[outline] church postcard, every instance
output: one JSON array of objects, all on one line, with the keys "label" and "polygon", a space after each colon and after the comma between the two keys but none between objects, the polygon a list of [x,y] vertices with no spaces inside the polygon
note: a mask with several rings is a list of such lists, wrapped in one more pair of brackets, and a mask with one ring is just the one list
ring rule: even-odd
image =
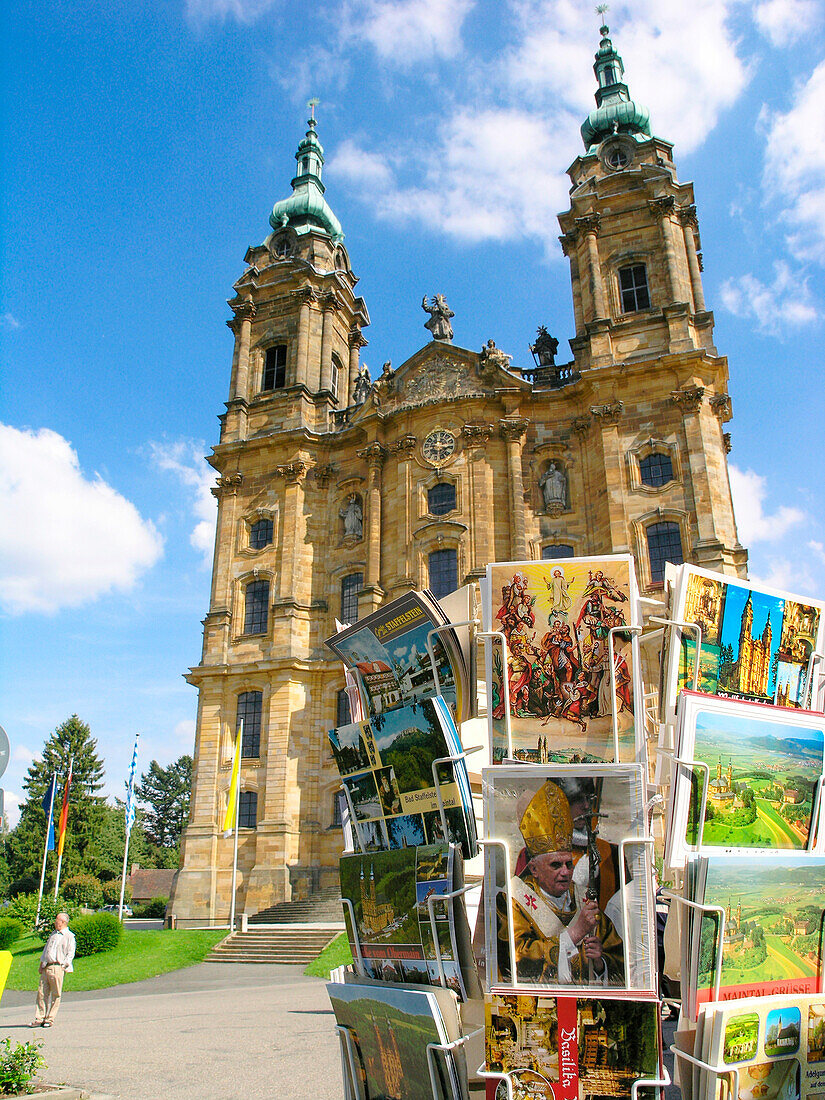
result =
[{"label": "church postcard", "polygon": [[[822,653],[825,640],[825,602],[796,596],[684,564],[679,570],[674,590],[671,618],[677,622],[693,624],[701,628],[698,690],[719,696],[801,709],[812,706],[810,679],[819,675],[814,654]],[[676,628],[670,632],[663,689],[663,715],[672,721],[679,691],[693,686],[696,664],[697,632]]]},{"label": "church postcard", "polygon": [[825,747],[825,714],[719,698],[685,690],[680,694],[676,732],[676,756],[683,761],[696,761],[677,765],[670,793],[664,862],[671,868],[683,867],[689,853],[711,854],[725,850],[743,855],[755,849],[825,850],[825,831],[817,829]]},{"label": "church postcard", "polygon": [[649,847],[645,845],[645,781],[641,765],[515,765],[482,769],[486,835],[500,842],[485,849],[485,921],[487,978],[490,986],[533,987],[588,990],[607,988],[652,991],[655,987],[655,945]]},{"label": "church postcard", "polygon": [[635,761],[642,732],[642,695],[637,638],[625,629],[640,624],[638,597],[632,556],[623,555],[600,558],[576,558],[489,564],[482,590],[485,631],[500,633],[507,642],[507,675],[500,638],[489,638],[485,646],[491,761],[494,765],[510,758],[527,763],[557,763]]}]

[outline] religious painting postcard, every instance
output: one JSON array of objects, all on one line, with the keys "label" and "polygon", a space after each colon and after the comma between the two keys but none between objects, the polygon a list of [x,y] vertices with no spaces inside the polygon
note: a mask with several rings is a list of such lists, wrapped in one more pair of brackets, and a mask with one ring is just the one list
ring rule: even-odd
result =
[{"label": "religious painting postcard", "polygon": [[[752,996],[812,993],[816,991],[820,943],[825,915],[825,856],[775,852],[762,854],[759,858],[722,855],[699,859],[693,886],[693,900],[711,909],[694,917],[691,937],[694,947],[687,987],[691,997],[683,999],[683,1010],[694,1017],[694,1006],[711,1000],[726,1001]],[[721,960],[719,995],[715,996],[715,973],[720,950]],[[720,943],[720,908],[724,913],[724,929]]]},{"label": "religious painting postcard", "polygon": [[790,849],[823,851],[825,831],[816,829],[820,805],[820,781],[825,750],[825,714],[768,706],[684,691],[680,694],[676,732],[676,756],[683,761],[696,761],[696,765],[678,764],[671,787],[664,859],[668,867],[683,867],[688,854],[726,851],[742,854],[752,850]]},{"label": "religious painting postcard", "polygon": [[[461,752],[460,742],[448,705],[439,697],[417,701],[377,714],[365,722],[355,723],[329,731],[329,742],[344,784],[361,852],[370,850],[375,842],[383,838],[385,847],[400,848],[444,841],[459,844],[466,859],[476,853],[476,836],[469,779],[464,758],[436,765],[442,806],[434,785],[433,763]],[[384,829],[366,828],[382,822]]]},{"label": "religious painting postcard", "polygon": [[[445,984],[463,1000],[468,999],[463,972],[475,970],[470,944],[470,933],[463,901],[460,897],[432,905],[434,921],[430,917],[429,898],[448,895],[463,885],[460,860],[453,846],[440,844],[405,848],[385,852],[342,856],[340,863],[341,896],[351,902],[355,916],[355,930],[349,910],[345,908],[345,918],[353,959],[362,958],[364,975],[380,980],[427,985]],[[470,986],[478,993],[477,981]]]},{"label": "religious painting postcard", "polygon": [[[539,995],[494,993],[487,998],[485,1028],[486,1071],[510,1076],[515,1100],[581,1100],[632,1097],[635,1081],[661,1079],[662,1050],[658,1002],[654,999]],[[507,1100],[506,1084],[503,1080],[487,1092],[498,1100]],[[652,1098],[656,1091],[639,1088],[638,1096]]]},{"label": "religious painting postcard", "polygon": [[[352,1038],[358,1064],[355,1068],[357,1075],[358,1095],[365,1100],[433,1100],[433,1096],[427,1048],[429,1044],[443,1045],[450,1041],[439,1007],[439,1001],[434,994],[389,983],[327,983],[327,989],[338,1025],[347,1029]],[[441,1100],[466,1100],[468,1093],[466,1069],[458,1063],[452,1052],[436,1052],[434,1065]]]},{"label": "religious painting postcard", "polygon": [[427,647],[428,634],[435,628],[447,625],[447,619],[439,605],[424,593],[411,592],[388,603],[375,612],[327,640],[326,644],[355,675],[361,691],[366,714],[374,716],[440,692],[461,722],[469,716],[469,682],[459,641],[452,630],[442,631],[432,637],[432,647],[438,676],[437,686]]},{"label": "religious painting postcard", "polygon": [[642,765],[513,765],[485,768],[482,773],[486,836],[499,842],[485,846],[485,916],[487,981],[491,985],[592,991],[597,989],[655,990],[655,947],[650,849],[645,843],[645,784]]},{"label": "religious painting postcard", "polygon": [[[825,602],[799,597],[684,564],[680,569],[674,591],[672,619],[701,626],[698,690],[719,696],[806,710],[811,704],[811,654],[821,652],[825,634]],[[674,629],[669,640],[664,713],[672,719],[679,691],[694,685],[697,637],[694,631]]]},{"label": "religious painting postcard", "polygon": [[640,623],[635,573],[631,555],[489,564],[482,592],[485,630],[501,632],[507,642],[507,675],[503,668],[503,647],[496,638],[486,644],[486,674],[492,764],[511,758],[527,763],[557,763],[634,761],[643,736],[642,690],[636,637],[622,629]]},{"label": "religious painting postcard", "polygon": [[825,1100],[825,1063],[822,1059],[822,1021],[825,1014],[825,997],[821,993],[751,998],[706,1005],[701,1059],[716,1069],[699,1071],[700,1096],[723,1100]]}]

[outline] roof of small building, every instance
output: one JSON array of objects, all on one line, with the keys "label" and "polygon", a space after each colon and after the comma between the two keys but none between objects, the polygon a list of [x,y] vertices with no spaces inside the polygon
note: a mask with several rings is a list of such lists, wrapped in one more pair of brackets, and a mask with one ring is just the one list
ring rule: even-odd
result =
[{"label": "roof of small building", "polygon": [[170,897],[177,870],[171,869],[134,868],[127,880],[131,888],[133,900],[144,899],[151,899],[157,897]]}]

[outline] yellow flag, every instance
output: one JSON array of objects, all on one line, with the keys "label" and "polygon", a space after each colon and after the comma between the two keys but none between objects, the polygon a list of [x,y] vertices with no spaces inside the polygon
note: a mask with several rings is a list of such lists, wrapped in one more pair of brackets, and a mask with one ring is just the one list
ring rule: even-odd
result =
[{"label": "yellow flag", "polygon": [[224,837],[230,836],[234,830],[236,819],[237,795],[238,784],[240,779],[240,767],[242,732],[240,730],[236,739],[230,785],[227,800],[227,806],[223,824]]}]

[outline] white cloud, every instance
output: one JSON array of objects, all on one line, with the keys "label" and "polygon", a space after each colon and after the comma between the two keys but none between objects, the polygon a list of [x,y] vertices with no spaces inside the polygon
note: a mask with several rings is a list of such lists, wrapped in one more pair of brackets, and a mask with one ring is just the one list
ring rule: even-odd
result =
[{"label": "white cloud", "polygon": [[173,733],[175,740],[189,747],[190,751],[194,746],[196,724],[193,719],[185,719],[180,721],[175,725]]},{"label": "white cloud", "polygon": [[24,430],[0,424],[0,604],[14,615],[29,611],[54,612],[63,607],[78,606],[113,590],[128,591],[163,555],[163,540],[151,522],[142,518],[135,506],[97,475],[87,478],[80,468],[78,457],[70,442],[49,429]]},{"label": "white cloud", "polygon": [[382,59],[390,60],[403,67],[432,58],[451,58],[461,51],[461,28],[466,17],[475,6],[476,0],[359,0],[350,7],[348,22],[351,34],[368,42]]},{"label": "white cloud", "polygon": [[777,262],[774,266],[775,277],[771,284],[765,284],[752,274],[726,280],[721,286],[721,298],[724,306],[734,315],[755,320],[760,332],[777,335],[789,327],[796,327],[816,322],[819,317],[819,311],[811,295],[807,281],[800,273],[792,273],[787,263]]},{"label": "white cloud", "polygon": [[772,513],[766,512],[765,501],[768,491],[766,478],[751,470],[743,471],[731,463],[729,469],[731,489],[740,542],[747,547],[759,541],[774,542],[781,540],[790,529],[807,519],[805,513],[799,509],[788,505],[782,505]]},{"label": "white cloud", "polygon": [[204,443],[190,440],[181,440],[173,443],[150,442],[151,457],[159,469],[173,473],[190,492],[191,508],[195,524],[190,535],[190,544],[203,555],[204,566],[211,566],[213,554],[217,516],[217,505],[211,490],[215,483],[216,475],[214,469],[203,459]]},{"label": "white cloud", "polygon": [[766,131],[766,145],[763,184],[767,201],[784,204],[782,219],[788,226],[787,245],[795,257],[822,262],[822,251],[825,244],[825,113],[821,107],[825,97],[825,60],[815,69],[807,81],[796,87],[791,108],[785,113],[763,111],[762,121]]},{"label": "white cloud", "polygon": [[34,759],[39,758],[39,753],[34,752],[24,745],[15,745],[12,751],[11,756],[12,762],[24,765],[27,769]]},{"label": "white cloud", "polygon": [[821,586],[814,578],[806,565],[797,560],[791,561],[784,557],[768,559],[766,563],[767,569],[756,574],[752,568],[749,571],[749,579],[753,584],[776,589],[798,595],[816,597],[821,596]]},{"label": "white cloud", "polygon": [[250,24],[275,4],[276,0],[186,0],[185,8],[187,17],[192,23],[201,24],[214,20],[224,20],[231,18],[242,24]]},{"label": "white cloud", "polygon": [[807,544],[809,549],[814,554],[821,564],[825,565],[825,544],[815,540],[811,540]]},{"label": "white cloud", "polygon": [[5,788],[3,796],[4,806],[4,815],[6,816],[9,829],[13,829],[18,824],[20,817],[20,808],[23,800],[20,795],[11,789]]},{"label": "white cloud", "polygon": [[11,312],[7,311],[0,315],[0,329],[9,331],[18,330],[21,326],[21,322]]},{"label": "white cloud", "polygon": [[761,33],[776,47],[785,47],[809,34],[821,22],[821,12],[817,0],[763,0],[755,6],[754,19]]}]

